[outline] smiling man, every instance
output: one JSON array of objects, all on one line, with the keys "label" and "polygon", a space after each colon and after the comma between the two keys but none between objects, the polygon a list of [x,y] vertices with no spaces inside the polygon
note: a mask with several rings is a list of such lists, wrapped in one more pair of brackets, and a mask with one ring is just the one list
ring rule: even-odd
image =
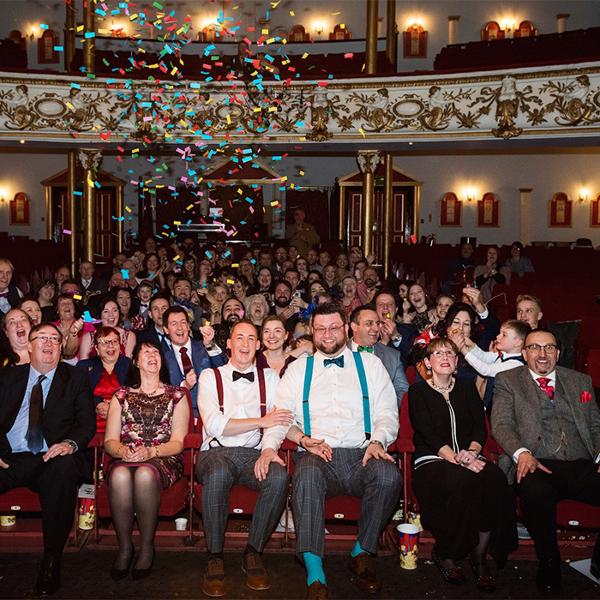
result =
[{"label": "smiling man", "polygon": [[14,270],[12,262],[4,258],[0,258],[0,313],[7,313],[11,308],[15,308],[18,304],[23,295],[17,286],[11,283]]},{"label": "smiling man", "polygon": [[279,378],[272,369],[257,369],[254,358],[260,344],[256,326],[249,321],[242,320],[233,325],[227,346],[231,354],[230,363],[217,369],[205,370],[200,377],[200,413],[203,430],[203,442],[196,470],[197,479],[202,483],[203,521],[209,555],[207,569],[202,581],[202,591],[209,597],[225,596],[225,576],[223,556],[223,544],[228,512],[230,488],[235,484],[245,485],[259,492],[254,512],[243,563],[247,586],[255,590],[265,590],[270,588],[269,576],[262,562],[261,554],[283,510],[288,487],[288,480],[283,461],[273,449],[261,447],[263,431],[276,427],[283,438],[292,423],[291,411],[279,409],[274,406],[275,391]]},{"label": "smiling man", "polygon": [[[560,557],[556,533],[556,505],[559,500],[570,498],[600,507],[600,412],[596,403],[591,377],[556,365],[560,354],[554,335],[546,330],[538,329],[527,335],[523,349],[523,356],[527,364],[498,374],[495,379],[491,421],[493,436],[516,465],[516,489],[524,519],[534,541],[539,562],[537,578],[538,587],[546,594],[559,592],[561,586]],[[590,570],[594,576],[600,577],[600,537],[596,542]]]},{"label": "smiling man", "polygon": [[[396,505],[401,489],[401,475],[391,456],[385,451],[398,435],[398,405],[393,385],[383,363],[370,353],[354,353],[347,345],[348,327],[343,309],[333,304],[321,304],[312,314],[311,331],[316,352],[312,357],[301,357],[289,365],[277,389],[277,406],[293,411],[296,426],[289,431],[289,438],[303,448],[297,456],[293,484],[292,504],[294,513],[297,544],[296,552],[307,568],[308,598],[323,598],[327,596],[326,576],[323,569],[324,543],[324,503],[326,497],[345,494],[361,497],[362,502],[357,541],[351,554],[350,567],[361,593],[377,593],[381,586],[374,569],[379,536]],[[277,450],[284,437],[279,429],[266,432],[263,446]],[[324,443],[327,452],[315,444],[319,439]]]},{"label": "smiling man", "polygon": [[213,344],[214,336],[214,330],[209,326],[201,327],[200,332],[203,337],[203,341],[191,340],[191,327],[188,314],[184,307],[174,306],[164,312],[162,319],[164,331],[168,336],[170,341],[170,347],[164,351],[171,384],[185,387],[190,390],[195,415],[198,415],[198,395],[197,380],[203,369],[220,366],[227,362],[227,357],[217,345]]},{"label": "smiling man", "polygon": [[44,556],[36,585],[36,593],[43,595],[54,593],[60,586],[60,565],[63,549],[71,529],[76,504],[78,484],[83,477],[91,475],[90,465],[86,464],[84,451],[95,432],[95,412],[93,399],[85,374],[60,361],[62,336],[54,325],[41,324],[32,328],[29,335],[30,364],[12,367],[3,371],[0,387],[0,495],[16,487],[26,486],[38,490],[41,504],[44,545]]}]

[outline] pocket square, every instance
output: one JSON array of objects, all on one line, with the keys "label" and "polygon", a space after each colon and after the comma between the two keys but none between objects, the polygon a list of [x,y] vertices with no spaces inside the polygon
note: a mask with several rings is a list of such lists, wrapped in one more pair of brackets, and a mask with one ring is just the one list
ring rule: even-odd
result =
[{"label": "pocket square", "polygon": [[591,402],[592,398],[592,397],[591,393],[587,391],[583,391],[581,394],[581,403],[587,403]]}]

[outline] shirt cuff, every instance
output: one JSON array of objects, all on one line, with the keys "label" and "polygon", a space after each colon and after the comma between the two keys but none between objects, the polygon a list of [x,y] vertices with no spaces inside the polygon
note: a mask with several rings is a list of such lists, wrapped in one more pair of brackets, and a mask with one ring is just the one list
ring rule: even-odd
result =
[{"label": "shirt cuff", "polygon": [[600,464],[600,452],[599,452],[594,461],[595,464]]},{"label": "shirt cuff", "polygon": [[488,318],[489,314],[489,309],[488,311],[487,306],[482,313],[478,313],[480,319],[484,320]]},{"label": "shirt cuff", "polygon": [[207,352],[210,357],[218,356],[223,352],[217,344],[213,344],[210,348],[209,350],[207,347]]},{"label": "shirt cuff", "polygon": [[395,348],[398,348],[400,345],[402,341],[402,335],[398,335],[400,336],[396,339],[395,340],[391,340],[392,344]]},{"label": "shirt cuff", "polygon": [[79,449],[78,445],[74,440],[70,439],[64,439],[63,442],[69,444],[73,449],[73,451],[74,453],[78,451]]},{"label": "shirt cuff", "polygon": [[523,447],[515,451],[513,455],[513,460],[516,464],[518,461],[518,459],[520,455],[524,452],[532,453],[527,448]]}]

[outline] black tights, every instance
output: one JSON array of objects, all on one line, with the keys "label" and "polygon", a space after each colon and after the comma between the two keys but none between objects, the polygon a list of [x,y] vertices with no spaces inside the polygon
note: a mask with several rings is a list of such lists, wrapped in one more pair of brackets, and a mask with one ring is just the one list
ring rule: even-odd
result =
[{"label": "black tights", "polygon": [[135,514],[140,534],[140,546],[135,568],[140,569],[148,568],[151,564],[154,552],[154,537],[157,521],[160,498],[160,488],[152,468],[143,466],[135,468],[116,466],[111,470],[109,478],[109,497],[111,512],[119,546],[118,554],[113,567],[121,570],[126,569],[133,553],[132,534],[133,519]]}]

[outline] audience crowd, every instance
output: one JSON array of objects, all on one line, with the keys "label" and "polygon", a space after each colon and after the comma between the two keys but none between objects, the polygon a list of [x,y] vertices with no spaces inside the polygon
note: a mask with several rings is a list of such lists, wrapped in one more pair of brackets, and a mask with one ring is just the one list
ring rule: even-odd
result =
[{"label": "audience crowd", "polygon": [[[478,588],[493,591],[496,582],[487,561],[488,552],[501,565],[516,545],[515,493],[520,496],[523,516],[535,543],[539,561],[538,584],[544,592],[557,592],[561,584],[555,521],[556,501],[569,497],[600,506],[600,417],[590,378],[560,365],[561,350],[553,334],[542,328],[542,301],[532,295],[518,296],[513,317],[501,324],[488,304],[495,287],[534,269],[517,241],[504,262],[495,248],[488,249],[485,264],[476,265],[470,241],[463,243],[436,298],[431,297],[426,282],[394,277],[385,282],[381,268],[357,246],[333,255],[318,246],[300,214],[288,244],[237,249],[221,240],[202,247],[190,236],[167,247],[148,237],[139,250],[116,254],[105,272],[83,260],[75,275],[64,265],[26,296],[13,283],[13,263],[0,257],[0,492],[35,481],[42,497],[45,549],[37,589],[50,594],[60,586],[60,561],[66,537],[76,484],[90,474],[84,450],[95,431],[105,433],[105,450],[112,458],[108,474],[110,505],[120,548],[110,576],[143,578],[150,572],[154,558],[153,540],[161,491],[182,476],[182,441],[193,418],[202,426],[203,440],[195,475],[203,485],[203,514],[209,557],[202,590],[213,598],[226,593],[222,553],[228,490],[237,482],[260,492],[243,561],[247,585],[255,590],[269,589],[269,578],[260,555],[285,505],[288,482],[278,451],[285,437],[299,446],[293,479],[292,505],[297,535],[297,553],[307,570],[308,597],[328,597],[323,567],[324,495],[350,494],[363,497],[359,534],[349,565],[362,592],[373,593],[380,589],[374,565],[379,535],[398,506],[402,480],[387,450],[398,435],[399,412],[406,393],[414,434],[414,488],[425,525],[435,537],[434,559],[446,581],[461,585],[466,579],[459,562],[468,555]],[[500,468],[485,458],[491,420],[491,432],[506,453]],[[135,559],[131,533],[135,515],[140,531],[140,547]],[[600,545],[596,544],[591,569],[600,573]],[[51,401],[58,392],[69,402],[59,410]],[[51,491],[60,479],[62,492]]]}]

